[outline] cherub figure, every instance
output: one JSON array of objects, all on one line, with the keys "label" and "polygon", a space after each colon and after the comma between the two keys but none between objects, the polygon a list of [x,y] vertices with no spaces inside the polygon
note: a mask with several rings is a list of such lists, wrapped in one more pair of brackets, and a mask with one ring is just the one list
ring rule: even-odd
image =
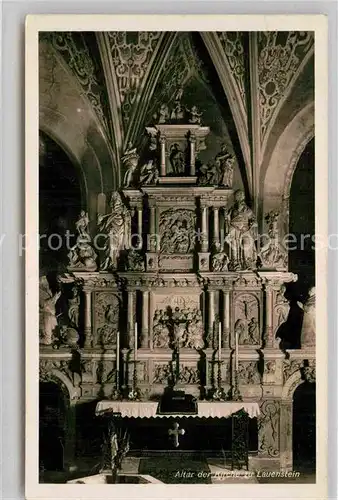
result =
[{"label": "cherub figure", "polygon": [[202,114],[203,113],[198,110],[197,106],[194,105],[189,112],[190,116],[189,123],[194,124],[200,124],[201,122],[201,118]]}]

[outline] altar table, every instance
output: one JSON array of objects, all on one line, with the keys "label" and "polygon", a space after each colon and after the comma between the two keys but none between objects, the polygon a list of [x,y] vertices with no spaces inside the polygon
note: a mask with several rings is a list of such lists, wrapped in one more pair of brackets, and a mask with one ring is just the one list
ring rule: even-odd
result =
[{"label": "altar table", "polygon": [[[259,403],[247,401],[239,402],[235,401],[219,402],[197,401],[197,414],[158,414],[158,402],[107,401],[103,400],[96,405],[96,416],[111,416],[118,427],[123,424],[130,434],[132,445],[129,451],[144,454],[158,453],[193,452],[206,455],[213,453],[224,453],[224,449],[230,450],[231,466],[234,469],[248,468],[249,442],[249,419],[254,419],[260,415]],[[227,422],[231,416],[231,425]]]},{"label": "altar table", "polygon": [[[101,415],[108,412],[120,413],[122,418],[126,417],[141,418],[155,418],[182,417],[182,414],[161,414],[157,413],[158,407],[158,402],[142,402],[120,401],[113,401],[103,400],[96,405],[96,415]],[[184,415],[184,417],[213,418],[227,418],[241,410],[248,414],[249,418],[259,417],[260,411],[258,403],[254,402],[236,402],[238,401],[216,402],[201,401],[197,403],[198,410],[198,414],[192,414]]]}]

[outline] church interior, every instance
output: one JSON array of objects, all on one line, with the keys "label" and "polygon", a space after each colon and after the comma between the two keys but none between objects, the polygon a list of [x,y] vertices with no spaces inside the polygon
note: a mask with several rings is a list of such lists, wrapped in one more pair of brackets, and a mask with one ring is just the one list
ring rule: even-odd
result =
[{"label": "church interior", "polygon": [[315,482],[316,454],[315,298],[314,127],[314,33],[307,32],[106,32],[41,32],[39,40],[39,232],[40,236],[39,357],[39,478],[43,483],[199,483],[291,481]]}]

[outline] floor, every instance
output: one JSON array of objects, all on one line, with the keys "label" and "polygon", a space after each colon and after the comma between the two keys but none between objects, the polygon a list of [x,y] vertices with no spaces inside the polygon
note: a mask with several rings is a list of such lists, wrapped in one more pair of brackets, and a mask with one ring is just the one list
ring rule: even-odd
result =
[{"label": "floor", "polygon": [[[221,459],[213,458],[206,458],[207,469],[204,465],[201,469],[198,469],[199,465],[197,460],[196,464],[197,468],[193,472],[190,461],[187,468],[180,467],[180,464],[175,463],[176,474],[175,483],[191,483],[232,484],[236,483],[245,484],[262,484],[281,483],[285,484],[296,483],[304,484],[315,483],[315,472],[307,470],[295,471],[298,472],[288,476],[290,477],[278,477],[278,473],[271,471],[260,471],[257,473],[253,471],[247,471],[243,470],[233,471],[226,466]],[[136,473],[140,472],[140,458],[126,457],[123,463],[123,472],[128,473]],[[175,477],[175,474],[171,474]]]},{"label": "floor", "polygon": [[[161,460],[156,456],[156,458],[125,457],[121,473],[124,474],[147,474],[167,484],[268,484],[315,484],[315,472],[307,469],[297,471],[297,474],[289,475],[289,477],[281,477],[274,471],[254,471],[236,470],[232,471],[229,467],[225,465],[223,460],[218,458],[207,458],[204,460],[198,460],[188,459],[181,461],[176,459],[168,462],[163,456]],[[79,470],[74,472],[70,475],[63,472],[46,473],[44,478],[41,478],[41,482],[54,483],[64,483],[69,480],[92,474],[89,470],[80,472]]]}]

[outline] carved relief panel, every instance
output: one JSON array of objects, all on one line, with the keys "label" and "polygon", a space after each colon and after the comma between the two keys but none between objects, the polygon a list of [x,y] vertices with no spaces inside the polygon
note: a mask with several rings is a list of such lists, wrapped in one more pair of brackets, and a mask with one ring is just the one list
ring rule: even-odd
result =
[{"label": "carved relief panel", "polygon": [[[238,344],[241,346],[261,346],[261,317],[259,295],[256,293],[244,293],[234,292],[233,297],[233,328],[234,336],[238,338]],[[235,342],[235,337],[233,340],[233,345]]]},{"label": "carved relief panel", "polygon": [[96,377],[97,383],[102,384],[111,384],[115,383],[116,379],[116,368],[115,361],[105,360],[101,360],[97,363],[96,372]]},{"label": "carved relief panel", "polygon": [[280,445],[279,441],[280,427],[280,402],[276,400],[265,400],[261,406],[261,414],[258,420],[258,450],[260,455],[265,455],[269,457],[276,457],[279,455]]},{"label": "carved relief panel", "polygon": [[159,229],[160,235],[160,248],[161,254],[178,254],[185,255],[191,253],[194,249],[196,232],[195,234],[196,218],[194,210],[186,209],[176,209],[172,208],[162,212],[160,215]]},{"label": "carved relief panel", "polygon": [[154,348],[171,348],[175,347],[184,348],[200,349],[204,347],[204,328],[202,314],[200,307],[200,298],[199,294],[182,293],[178,296],[176,291],[171,294],[168,289],[169,294],[154,294],[153,298],[151,315],[152,319],[152,339]]},{"label": "carved relief panel", "polygon": [[[152,383],[155,384],[167,385],[171,379],[173,371],[172,363],[155,363],[153,368],[153,372]],[[200,384],[200,376],[199,371],[195,364],[193,365],[188,365],[180,364],[178,383],[181,384]]]},{"label": "carved relief panel", "polygon": [[94,341],[95,345],[104,347],[110,349],[116,348],[116,337],[119,326],[119,317],[120,301],[118,296],[109,292],[98,292],[94,294],[94,325],[95,339]]},{"label": "carved relief panel", "polygon": [[240,361],[238,369],[238,380],[239,384],[252,385],[259,385],[261,382],[261,378],[260,374],[258,370],[258,363],[255,361]]}]

